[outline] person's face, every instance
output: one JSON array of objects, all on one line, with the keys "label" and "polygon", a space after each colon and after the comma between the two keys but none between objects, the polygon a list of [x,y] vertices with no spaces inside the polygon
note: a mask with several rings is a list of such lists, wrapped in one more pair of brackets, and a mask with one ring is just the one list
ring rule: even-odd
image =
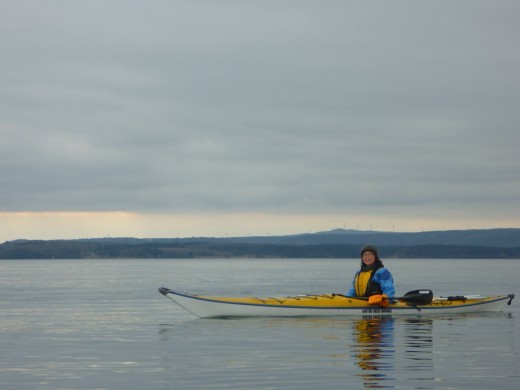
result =
[{"label": "person's face", "polygon": [[365,265],[370,266],[374,264],[376,260],[376,257],[374,253],[370,251],[365,251],[362,255],[362,260]]}]

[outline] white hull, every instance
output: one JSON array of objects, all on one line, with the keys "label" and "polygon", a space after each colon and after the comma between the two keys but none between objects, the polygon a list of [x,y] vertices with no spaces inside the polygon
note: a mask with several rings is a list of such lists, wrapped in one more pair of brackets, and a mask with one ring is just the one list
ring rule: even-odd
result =
[{"label": "white hull", "polygon": [[401,302],[390,305],[387,309],[376,306],[361,305],[327,306],[306,306],[286,304],[247,303],[226,301],[220,298],[202,297],[195,295],[177,293],[169,290],[164,295],[196,316],[204,318],[213,317],[278,317],[301,316],[355,316],[374,315],[383,316],[406,315],[453,314],[480,312],[495,312],[503,310],[508,303],[513,299],[514,295],[508,295],[488,298],[470,299],[458,302],[446,302],[440,297],[430,305],[418,306],[411,306]]}]

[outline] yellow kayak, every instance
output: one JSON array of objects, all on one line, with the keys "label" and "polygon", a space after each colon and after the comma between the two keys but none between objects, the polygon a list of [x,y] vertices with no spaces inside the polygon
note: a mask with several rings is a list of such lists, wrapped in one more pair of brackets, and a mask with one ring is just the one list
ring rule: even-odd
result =
[{"label": "yellow kayak", "polygon": [[430,290],[418,290],[410,292],[401,297],[396,297],[391,300],[387,307],[369,305],[366,298],[347,297],[341,294],[302,295],[295,296],[259,298],[253,297],[217,297],[175,292],[167,288],[161,287],[159,292],[193,314],[201,318],[218,317],[240,317],[263,316],[267,317],[314,316],[352,316],[375,315],[411,315],[482,312],[494,312],[503,310],[506,305],[510,305],[514,298],[514,294],[487,297],[477,296],[462,296],[440,297],[435,298]]}]

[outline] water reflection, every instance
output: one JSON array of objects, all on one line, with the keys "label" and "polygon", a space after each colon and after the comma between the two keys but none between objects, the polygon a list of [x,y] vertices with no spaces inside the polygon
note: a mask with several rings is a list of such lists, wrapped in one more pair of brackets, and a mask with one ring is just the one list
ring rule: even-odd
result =
[{"label": "water reflection", "polygon": [[[421,318],[410,318],[404,320],[404,334],[405,348],[404,361],[407,363],[406,368],[415,372],[422,371],[432,372],[433,368],[433,319]],[[432,379],[429,377],[427,378],[417,378],[420,379]]]},{"label": "water reflection", "polygon": [[395,376],[401,372],[414,374],[408,380],[419,381],[424,384],[433,381],[432,372],[434,368],[433,355],[433,319],[419,318],[421,317],[395,319],[391,317],[369,317],[353,321],[353,329],[354,343],[352,349],[355,363],[361,370],[357,375],[363,380],[364,388],[383,388],[394,387],[393,382],[400,380]]},{"label": "water reflection", "polygon": [[353,346],[353,355],[357,365],[362,371],[358,374],[362,379],[365,388],[378,388],[393,387],[382,382],[396,379],[393,377],[395,353],[394,342],[394,319],[390,317],[369,317],[356,320],[353,323],[353,334],[355,342]]},{"label": "water reflection", "polygon": [[[299,388],[337,388],[347,383],[353,388],[412,388],[417,389],[456,388],[485,388],[499,379],[509,384],[518,379],[518,353],[515,343],[518,326],[517,315],[491,313],[476,315],[440,315],[400,317],[378,317],[354,318],[350,317],[247,318],[175,320],[158,326],[158,343],[152,347],[159,361],[157,370],[190,384],[204,387],[209,383],[227,389],[260,388],[292,389]],[[192,367],[201,367],[200,373],[193,374]]]}]

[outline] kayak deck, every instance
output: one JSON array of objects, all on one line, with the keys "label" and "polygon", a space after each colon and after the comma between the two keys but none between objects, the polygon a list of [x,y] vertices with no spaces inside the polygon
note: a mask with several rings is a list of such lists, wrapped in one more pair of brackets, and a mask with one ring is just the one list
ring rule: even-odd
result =
[{"label": "kayak deck", "polygon": [[433,298],[430,304],[416,304],[398,298],[391,301],[388,307],[369,305],[366,299],[350,297],[338,294],[303,295],[283,297],[269,297],[265,298],[249,297],[223,297],[207,296],[177,292],[161,287],[158,291],[198,317],[260,316],[331,316],[376,314],[384,315],[407,314],[444,313],[459,313],[493,311],[500,311],[515,298],[513,294],[490,297],[466,297],[462,296]]}]

